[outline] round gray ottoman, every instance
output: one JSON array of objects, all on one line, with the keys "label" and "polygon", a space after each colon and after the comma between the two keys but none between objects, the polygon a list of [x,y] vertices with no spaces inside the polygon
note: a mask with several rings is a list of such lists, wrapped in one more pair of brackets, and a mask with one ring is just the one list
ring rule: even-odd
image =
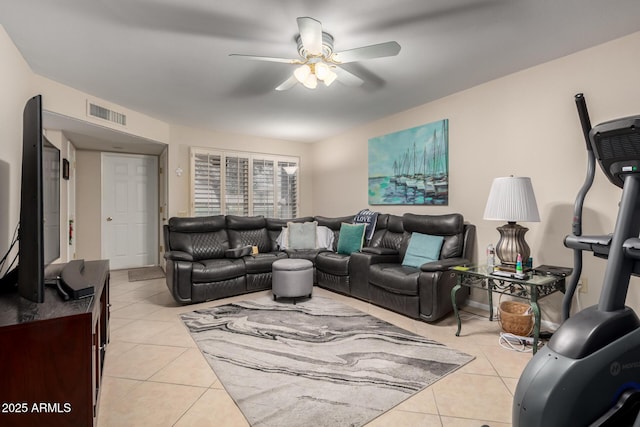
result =
[{"label": "round gray ottoman", "polygon": [[313,289],[313,263],[305,259],[283,259],[275,261],[272,265],[272,289],[274,301],[279,297],[287,297],[294,298],[295,305],[295,298],[302,297],[307,297],[311,298]]}]

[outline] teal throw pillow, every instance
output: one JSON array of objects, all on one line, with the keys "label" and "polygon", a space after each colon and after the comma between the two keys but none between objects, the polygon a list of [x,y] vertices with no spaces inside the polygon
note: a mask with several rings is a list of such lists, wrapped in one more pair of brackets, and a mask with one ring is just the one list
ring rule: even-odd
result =
[{"label": "teal throw pillow", "polygon": [[316,249],[316,235],[317,221],[298,223],[290,222],[287,223],[288,233],[288,242],[287,249]]},{"label": "teal throw pillow", "polygon": [[364,236],[366,228],[366,224],[354,224],[342,223],[340,229],[337,248],[337,253],[350,255],[349,254],[360,251],[362,248],[364,240]]},{"label": "teal throw pillow", "polygon": [[403,261],[401,265],[419,268],[423,264],[434,261],[439,259],[442,246],[444,240],[443,236],[435,236],[413,232]]}]

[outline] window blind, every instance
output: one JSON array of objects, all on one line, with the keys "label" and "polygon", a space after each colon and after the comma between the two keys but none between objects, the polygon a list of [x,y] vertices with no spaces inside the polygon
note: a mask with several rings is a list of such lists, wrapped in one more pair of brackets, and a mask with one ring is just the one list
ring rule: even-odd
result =
[{"label": "window blind", "polygon": [[249,216],[249,158],[226,156],[225,161],[225,213],[233,215]]},{"label": "window blind", "polygon": [[278,161],[278,180],[279,202],[279,218],[293,218],[297,217],[298,198],[297,188],[298,166],[296,162]]},{"label": "window blind", "polygon": [[295,218],[298,214],[298,159],[293,157],[275,156],[253,153],[226,152],[196,148],[191,148],[191,186],[192,216],[199,216],[227,214],[245,216],[261,215],[266,217],[287,218]]},{"label": "window blind", "polygon": [[273,160],[259,159],[253,159],[253,173],[252,177],[253,195],[252,199],[253,203],[253,215],[262,215],[266,217],[272,217],[276,216],[276,212],[275,208],[276,203],[275,178],[275,163]]},{"label": "window blind", "polygon": [[193,212],[194,216],[199,216],[218,215],[222,213],[221,194],[221,155],[205,153],[195,153],[192,157],[192,167],[193,175],[192,182]]}]

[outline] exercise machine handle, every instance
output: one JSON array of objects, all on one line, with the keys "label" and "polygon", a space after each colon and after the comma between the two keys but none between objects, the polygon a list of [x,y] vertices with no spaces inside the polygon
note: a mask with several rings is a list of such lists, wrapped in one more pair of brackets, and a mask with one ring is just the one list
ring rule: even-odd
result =
[{"label": "exercise machine handle", "polygon": [[[584,201],[587,194],[593,183],[595,175],[595,156],[590,141],[589,134],[591,130],[591,124],[584,96],[581,92],[575,95],[575,101],[587,149],[587,173],[584,182],[575,199],[572,226],[572,230],[573,236],[582,236],[582,217]],[[573,298],[582,270],[582,250],[574,247],[574,260],[573,273],[567,283],[562,305],[562,317],[563,321],[569,318]]]},{"label": "exercise machine handle", "polygon": [[581,124],[582,129],[586,144],[586,147],[588,151],[592,152],[592,147],[590,141],[589,134],[592,128],[589,116],[586,105],[586,102],[583,93],[579,93],[575,95],[575,100]]}]

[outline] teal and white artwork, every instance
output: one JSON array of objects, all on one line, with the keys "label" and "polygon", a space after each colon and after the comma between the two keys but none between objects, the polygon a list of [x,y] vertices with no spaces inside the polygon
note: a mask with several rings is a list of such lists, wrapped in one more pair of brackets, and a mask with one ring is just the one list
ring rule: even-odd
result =
[{"label": "teal and white artwork", "polygon": [[448,205],[448,180],[449,176],[448,163],[448,119],[438,121],[369,139],[368,144],[368,197],[370,205]]}]

